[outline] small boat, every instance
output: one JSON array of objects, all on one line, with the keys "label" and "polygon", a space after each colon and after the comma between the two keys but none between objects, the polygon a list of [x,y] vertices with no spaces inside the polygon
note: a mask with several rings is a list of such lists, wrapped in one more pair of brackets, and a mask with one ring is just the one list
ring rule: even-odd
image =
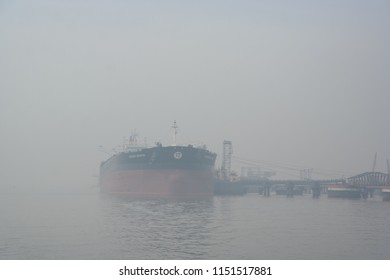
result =
[{"label": "small boat", "polygon": [[357,187],[349,185],[343,184],[341,185],[329,185],[327,189],[328,197],[333,198],[361,198],[361,189]]},{"label": "small boat", "polygon": [[384,201],[390,201],[390,186],[383,186],[381,190],[381,194],[383,202]]}]

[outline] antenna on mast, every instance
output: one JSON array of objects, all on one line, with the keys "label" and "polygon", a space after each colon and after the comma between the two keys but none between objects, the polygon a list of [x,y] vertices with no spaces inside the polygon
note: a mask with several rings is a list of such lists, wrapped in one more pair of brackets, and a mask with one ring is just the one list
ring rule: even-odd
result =
[{"label": "antenna on mast", "polygon": [[173,126],[172,125],[173,131],[173,146],[176,146],[177,145],[176,142],[177,129],[178,127],[175,119]]}]

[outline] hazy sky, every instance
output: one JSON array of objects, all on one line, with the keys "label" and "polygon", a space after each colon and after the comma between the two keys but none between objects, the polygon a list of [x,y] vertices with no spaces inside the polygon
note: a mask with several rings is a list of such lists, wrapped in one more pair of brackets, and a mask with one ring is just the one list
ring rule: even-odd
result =
[{"label": "hazy sky", "polygon": [[218,1],[184,1],[74,0],[68,1],[38,0],[34,1],[0,0],[0,187],[19,186],[90,186],[96,184],[100,161],[107,156],[96,148],[101,145],[110,150],[134,129],[150,145],[157,141],[170,144],[170,127],[176,119],[180,128],[178,140],[184,144],[204,144],[219,155],[218,167],[224,138],[233,141],[234,156],[256,160],[263,169],[275,168],[279,177],[299,177],[299,168],[313,168],[313,178],[328,178],[353,175],[371,170],[375,152],[378,152],[377,171],[386,171],[386,159],[390,158],[390,2],[385,0],[289,1],[262,0]]}]

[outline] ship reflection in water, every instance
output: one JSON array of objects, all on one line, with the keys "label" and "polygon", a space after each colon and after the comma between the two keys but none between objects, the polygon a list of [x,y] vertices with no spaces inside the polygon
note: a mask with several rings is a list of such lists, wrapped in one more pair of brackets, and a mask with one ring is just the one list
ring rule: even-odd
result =
[{"label": "ship reflection in water", "polygon": [[213,206],[213,198],[180,198],[176,196],[154,199],[135,199],[130,196],[120,197],[116,195],[104,195],[101,199],[105,220],[105,233],[107,240],[112,240],[115,246],[109,246],[110,251],[108,258],[121,259],[170,259],[174,256],[181,259],[198,259],[211,258],[209,250],[211,246],[210,242],[211,236],[211,229]]}]

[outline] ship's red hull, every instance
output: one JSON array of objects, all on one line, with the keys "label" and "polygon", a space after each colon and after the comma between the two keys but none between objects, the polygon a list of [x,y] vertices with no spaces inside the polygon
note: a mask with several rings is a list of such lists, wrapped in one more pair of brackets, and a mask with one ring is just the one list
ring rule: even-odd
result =
[{"label": "ship's red hull", "polygon": [[118,194],[136,198],[150,198],[173,197],[209,197],[213,195],[213,175],[212,171],[207,169],[199,170],[185,170],[175,169],[159,170],[148,169],[144,170],[128,170],[114,171],[104,175],[100,181],[101,191],[105,193]]}]

